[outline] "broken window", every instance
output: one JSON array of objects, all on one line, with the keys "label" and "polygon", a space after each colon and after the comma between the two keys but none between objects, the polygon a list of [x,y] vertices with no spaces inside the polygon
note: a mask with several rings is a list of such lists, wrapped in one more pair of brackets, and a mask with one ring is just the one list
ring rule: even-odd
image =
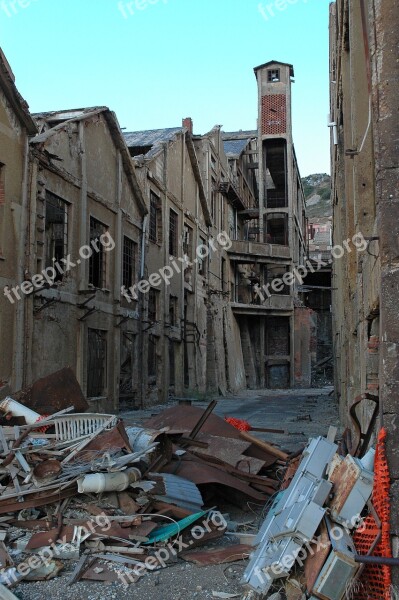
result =
[{"label": "broken window", "polygon": [[153,288],[151,288],[148,293],[148,319],[150,323],[154,323],[157,322],[158,308],[158,297],[159,291]]},{"label": "broken window", "polygon": [[178,214],[170,208],[169,223],[169,256],[177,256],[178,252]]},{"label": "broken window", "polygon": [[185,224],[184,227],[183,250],[183,254],[187,256],[189,261],[191,262],[193,258],[193,254],[192,250],[193,246],[193,229],[189,226]]},{"label": "broken window", "polygon": [[[207,258],[203,257],[202,252],[198,252],[197,260],[198,264],[198,274],[204,277],[206,276],[207,266],[206,259]],[[200,243],[201,251],[203,246],[206,246],[206,240],[202,237],[200,237]]]},{"label": "broken window", "polygon": [[[46,252],[46,267],[52,266],[54,261],[59,262],[66,257],[67,253],[68,211],[68,206],[66,202],[54,194],[46,190],[45,213]],[[64,276],[57,271],[55,281],[61,281]]]},{"label": "broken window", "polygon": [[170,387],[175,385],[175,343],[173,340],[169,340],[169,385]]},{"label": "broken window", "polygon": [[104,248],[100,241],[100,237],[107,231],[108,227],[96,219],[90,216],[90,243],[93,249],[93,253],[89,259],[89,284],[90,284],[97,288],[101,288],[105,287],[106,279],[106,261]]},{"label": "broken window", "polygon": [[270,69],[267,72],[267,76],[269,84],[270,83],[279,82],[280,80],[280,69]]},{"label": "broken window", "polygon": [[124,287],[128,290],[133,284],[135,280],[135,266],[136,248],[136,244],[128,237],[124,236],[123,241],[123,250],[122,273],[122,283]]},{"label": "broken window", "polygon": [[285,213],[270,213],[265,216],[265,227],[266,235],[265,242],[267,243],[279,245],[288,245],[288,215]]},{"label": "broken window", "polygon": [[[290,287],[284,283],[283,278],[286,273],[289,272],[289,266],[285,265],[267,265],[265,268],[265,283],[268,288],[272,294],[289,295],[290,293]],[[276,288],[271,287],[274,281],[276,283]],[[277,279],[278,281],[278,286],[277,283]]]},{"label": "broken window", "polygon": [[156,384],[157,370],[157,353],[158,337],[151,335],[149,335],[148,340],[148,384]]},{"label": "broken window", "polygon": [[169,319],[170,325],[175,326],[177,325],[178,317],[178,298],[175,296],[170,295],[169,300]]},{"label": "broken window", "polygon": [[101,330],[88,328],[87,370],[87,397],[97,397],[105,395],[107,385],[106,376],[107,348],[107,332]]},{"label": "broken window", "polygon": [[160,207],[160,199],[155,193],[151,191],[150,194],[150,205],[149,228],[149,238],[151,242],[158,243],[161,241],[162,221],[161,222],[162,217]]}]

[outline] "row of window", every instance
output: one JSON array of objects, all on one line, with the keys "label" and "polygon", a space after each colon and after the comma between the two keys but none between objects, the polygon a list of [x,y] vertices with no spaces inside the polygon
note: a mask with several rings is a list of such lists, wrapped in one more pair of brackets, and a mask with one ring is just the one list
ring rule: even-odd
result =
[{"label": "row of window", "polygon": [[[46,267],[52,265],[54,260],[60,263],[68,254],[68,203],[54,194],[47,191],[46,196],[45,228],[46,240]],[[105,250],[100,241],[101,236],[107,232],[108,228],[105,224],[93,217],[90,217],[89,231],[90,243],[92,247],[96,248],[89,259],[89,283],[98,289],[106,286],[106,268],[107,264]],[[133,285],[136,279],[137,244],[128,237],[124,235],[122,254],[122,284],[127,289]],[[151,192],[150,204],[149,239],[153,242],[158,243],[162,242],[162,215],[159,197]],[[178,242],[179,220],[178,214],[170,208],[169,217],[169,256],[178,256]],[[195,258],[193,245],[194,239],[193,230],[189,225],[184,225],[183,252],[190,262]],[[206,272],[206,261],[197,256],[199,274],[205,276]],[[200,244],[205,246],[206,240],[201,237]],[[58,273],[56,280],[62,280],[62,274]]]}]

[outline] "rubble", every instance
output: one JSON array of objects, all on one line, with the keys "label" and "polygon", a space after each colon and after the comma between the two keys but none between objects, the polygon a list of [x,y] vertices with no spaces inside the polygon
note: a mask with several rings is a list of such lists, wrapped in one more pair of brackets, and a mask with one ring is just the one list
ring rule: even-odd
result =
[{"label": "rubble", "polygon": [[[80,580],[134,583],[139,576],[138,571],[151,562],[150,570],[161,568],[177,555],[196,564],[218,564],[247,558],[252,546],[236,543],[234,537],[226,536],[224,548],[199,553],[194,549],[224,536],[228,523],[215,507],[226,498],[241,507],[249,500],[262,506],[280,485],[275,470],[285,453],[252,437],[244,440],[238,430],[213,414],[214,402],[205,410],[178,406],[179,423],[174,409],[168,409],[141,427],[125,426],[122,420],[112,414],[78,413],[70,406],[48,416],[43,416],[12,398],[6,398],[0,406],[3,412],[2,424],[19,417],[18,425],[3,424],[0,428],[0,582],[10,588],[22,581],[37,581],[56,577],[67,561],[74,560],[77,564],[70,580],[71,585]],[[19,398],[30,398],[32,394],[20,393]]]},{"label": "rubble", "polygon": [[[253,428],[239,428],[212,413],[216,403],[212,402],[205,410],[189,405],[172,406],[146,421],[143,426],[125,426],[123,420],[112,414],[76,413],[72,405],[48,416],[40,415],[12,398],[6,398],[0,405],[6,415],[1,422],[18,417],[18,425],[0,425],[0,583],[8,590],[23,581],[39,581],[58,577],[67,561],[74,561],[75,566],[68,585],[81,581],[136,583],[145,571],[150,573],[173,563],[177,558],[200,567],[248,561],[241,579],[244,599],[278,595],[289,600],[302,600],[308,597],[329,600],[341,600],[369,565],[384,565],[387,569],[398,561],[388,556],[374,554],[381,537],[382,524],[370,499],[373,493],[375,452],[372,447],[362,458],[342,453],[342,445],[335,443],[336,428],[330,428],[326,437],[312,438],[304,449],[291,455],[249,433]],[[258,532],[253,518],[244,524],[218,512],[217,506],[226,501],[241,507],[254,502],[267,513]],[[357,549],[359,526],[367,515],[371,515],[377,529],[371,545],[363,555]],[[222,546],[202,548],[222,537]]]}]

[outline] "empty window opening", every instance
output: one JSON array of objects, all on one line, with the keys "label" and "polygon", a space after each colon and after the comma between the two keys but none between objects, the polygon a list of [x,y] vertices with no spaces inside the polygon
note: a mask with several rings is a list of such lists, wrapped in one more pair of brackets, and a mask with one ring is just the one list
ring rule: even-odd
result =
[{"label": "empty window opening", "polygon": [[280,69],[269,69],[267,72],[267,74],[268,82],[271,83],[279,82],[280,80]]},{"label": "empty window opening", "polygon": [[[201,254],[201,256],[197,256],[198,268],[198,274],[204,277],[206,276],[207,270],[207,266],[206,257],[202,256],[202,253],[200,252],[197,254]],[[201,237],[200,238],[200,247],[206,246],[206,242],[205,238]]]},{"label": "empty window opening", "polygon": [[171,295],[169,299],[169,319],[170,325],[175,326],[178,324],[178,298],[175,296]]},{"label": "empty window opening", "polygon": [[193,230],[190,226],[184,225],[183,251],[183,252],[185,256],[186,254],[187,256],[189,261],[191,262],[193,258]]},{"label": "empty window opening", "polygon": [[149,335],[148,342],[148,381],[149,385],[155,385],[157,377],[157,361],[158,359],[157,354],[158,338],[152,335]]},{"label": "empty window opening", "polygon": [[171,387],[175,385],[175,348],[176,344],[173,340],[169,340],[169,386]]},{"label": "empty window opening", "polygon": [[177,256],[178,252],[178,214],[171,209],[169,219],[169,252],[170,256]]},{"label": "empty window opening", "polygon": [[107,385],[106,376],[107,348],[107,334],[105,331],[88,328],[88,335],[87,369],[87,397],[97,397],[105,395]]},{"label": "empty window opening", "polygon": [[155,323],[157,322],[158,310],[158,295],[159,291],[154,289],[155,288],[151,288],[148,293],[148,319],[150,323]]},{"label": "empty window opening", "polygon": [[[67,245],[68,241],[67,237],[68,231],[68,206],[66,202],[51,192],[46,191],[45,212],[46,251],[46,267],[52,266],[54,261],[59,262],[67,256]],[[61,281],[63,277],[57,270],[55,281]]]},{"label": "empty window opening", "polygon": [[[290,287],[284,283],[283,278],[285,274],[289,272],[289,265],[268,265],[265,268],[265,283],[272,294],[286,295],[290,295]],[[271,287],[275,281],[279,279],[278,284],[279,285],[275,284],[275,288]]]},{"label": "empty window opening", "polygon": [[272,213],[265,216],[265,229],[266,233],[265,242],[267,243],[279,245],[288,245],[288,215],[284,213]]},{"label": "empty window opening", "polygon": [[265,206],[268,208],[282,208],[288,206],[287,189],[287,144],[285,139],[274,139],[272,140],[267,140],[263,142],[264,154],[265,190]]},{"label": "empty window opening", "polygon": [[93,252],[89,260],[89,283],[97,288],[104,288],[106,280],[106,261],[104,248],[100,241],[100,237],[107,231],[108,227],[96,219],[90,216],[90,243],[93,249]]}]

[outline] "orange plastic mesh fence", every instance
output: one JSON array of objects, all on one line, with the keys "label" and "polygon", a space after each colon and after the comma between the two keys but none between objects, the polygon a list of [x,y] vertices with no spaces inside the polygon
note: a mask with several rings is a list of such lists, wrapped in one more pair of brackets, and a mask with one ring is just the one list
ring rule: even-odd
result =
[{"label": "orange plastic mesh fence", "polygon": [[252,430],[250,425],[247,421],[238,419],[231,417],[225,417],[225,421],[237,429],[241,431],[248,431]]},{"label": "orange plastic mesh fence", "polygon": [[[372,499],[375,510],[381,522],[381,539],[371,555],[390,557],[392,556],[390,540],[390,505],[389,501],[390,481],[389,472],[385,449],[386,429],[381,429],[378,438],[375,460],[375,472]],[[353,595],[354,600],[390,600],[391,570],[389,566],[379,565],[367,565],[361,575],[360,579],[354,584]],[[366,518],[364,524],[354,533],[354,542],[359,555],[366,555],[369,551],[378,534],[378,528],[375,520],[371,515]]]}]

